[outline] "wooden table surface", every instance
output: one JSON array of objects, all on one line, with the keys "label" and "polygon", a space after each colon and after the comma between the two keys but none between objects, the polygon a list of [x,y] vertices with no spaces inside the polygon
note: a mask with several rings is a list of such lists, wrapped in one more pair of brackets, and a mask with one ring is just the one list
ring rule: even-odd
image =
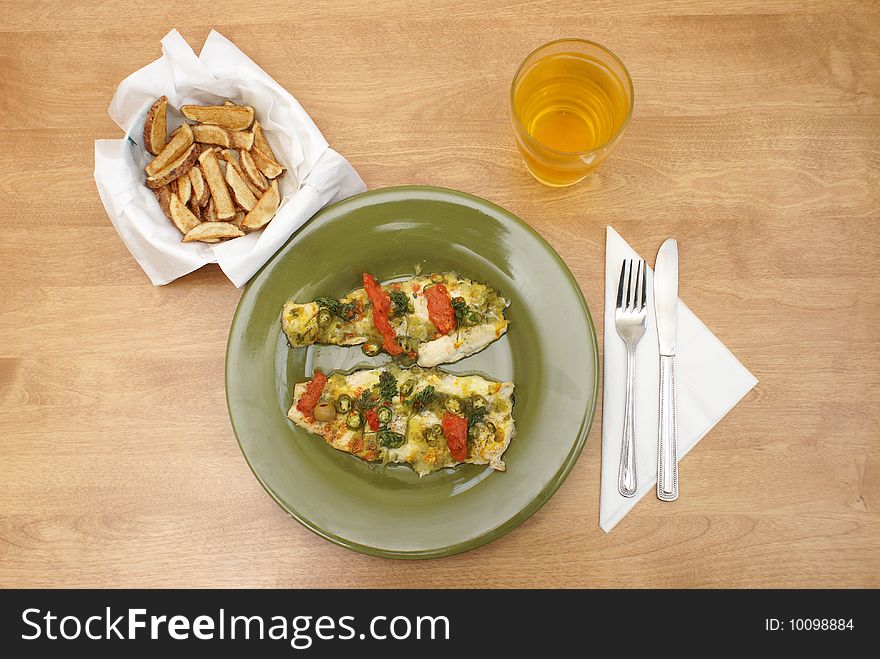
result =
[{"label": "wooden table surface", "polygon": [[[294,3],[216,1],[198,9],[175,2],[134,3],[4,2],[0,48],[0,273],[5,284],[0,292],[0,586],[153,586],[846,587],[880,586],[880,403],[880,348],[880,14],[877,3],[787,0],[580,2],[409,2],[386,0]],[[647,496],[610,535],[598,529],[601,410],[574,471],[553,498],[527,522],[500,540],[460,556],[417,563],[370,558],[336,547],[291,520],[264,492],[243,461],[228,420],[223,391],[226,333],[240,294],[213,265],[164,287],[153,287],[111,227],[93,183],[93,139],[122,137],[105,110],[120,80],[161,55],[159,39],[174,26],[198,50],[212,27],[222,32],[300,100],[333,147],[350,159],[370,188],[415,183],[459,188],[504,206],[536,228],[563,256],[581,285],[597,321],[602,317],[604,230],[609,224],[651,261],[664,237],[677,236],[682,250],[680,295],[761,382],[682,462],[683,498],[670,506]],[[563,36],[583,36],[607,45],[628,65],[637,91],[634,118],[618,151],[586,182],[568,189],[547,189],[529,178],[515,150],[507,120],[507,88],[518,64],[536,45]]]}]

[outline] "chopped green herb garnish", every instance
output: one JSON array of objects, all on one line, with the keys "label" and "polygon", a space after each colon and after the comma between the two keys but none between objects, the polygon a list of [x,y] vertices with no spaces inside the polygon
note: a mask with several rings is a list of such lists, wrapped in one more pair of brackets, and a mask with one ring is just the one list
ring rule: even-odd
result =
[{"label": "chopped green herb garnish", "polygon": [[379,389],[379,398],[382,400],[390,403],[395,395],[397,395],[398,387],[396,378],[389,371],[384,371],[380,374],[378,387]]},{"label": "chopped green herb garnish", "polygon": [[344,303],[332,298],[323,296],[315,299],[315,303],[322,307],[329,309],[335,315],[344,320],[350,321],[354,318],[357,312],[357,301],[351,301]]},{"label": "chopped green herb garnish", "polygon": [[474,407],[471,412],[468,419],[468,428],[472,427],[482,422],[485,418],[488,413],[487,407],[480,406],[482,407]]},{"label": "chopped green herb garnish", "polygon": [[466,302],[463,297],[456,297],[451,300],[451,305],[453,309],[458,326],[462,324],[464,318],[467,313],[468,309]]},{"label": "chopped green herb garnish", "polygon": [[413,410],[417,412],[423,409],[436,399],[436,394],[433,386],[429,385],[417,393],[413,398],[412,402]]},{"label": "chopped green herb garnish", "polygon": [[401,291],[391,291],[390,296],[393,309],[392,317],[403,316],[407,314],[411,303],[405,293]]},{"label": "chopped green herb garnish", "polygon": [[355,402],[356,407],[364,411],[375,406],[378,402],[375,394],[370,390],[364,390]]}]

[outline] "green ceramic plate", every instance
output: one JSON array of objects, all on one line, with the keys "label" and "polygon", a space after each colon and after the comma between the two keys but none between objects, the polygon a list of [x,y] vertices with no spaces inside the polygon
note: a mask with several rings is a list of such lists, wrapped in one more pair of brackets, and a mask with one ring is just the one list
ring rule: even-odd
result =
[{"label": "green ceramic plate", "polygon": [[[579,286],[558,255],[536,232],[510,213],[481,199],[451,190],[426,187],[400,187],[367,192],[322,210],[261,269],[244,291],[232,323],[227,347],[226,386],[230,417],[243,454],[260,483],[287,512],[315,533],[350,549],[374,555],[399,558],[430,558],[465,551],[497,538],[527,519],[556,491],[573,466],[585,442],[596,407],[598,354],[595,330]],[[327,446],[322,439],[295,426],[286,417],[295,383],[310,378],[314,368],[328,371],[380,364],[388,357],[368,358],[357,348],[324,347],[290,350],[280,329],[280,309],[288,298],[307,302],[319,295],[340,296],[361,285],[361,272],[370,271],[381,281],[413,274],[419,265],[422,272],[454,270],[467,277],[489,283],[510,299],[508,333],[481,353],[444,368],[457,373],[476,373],[516,383],[514,416],[518,433],[504,456],[508,471],[498,473],[484,466],[464,465],[420,478],[407,465],[373,465]]]}]

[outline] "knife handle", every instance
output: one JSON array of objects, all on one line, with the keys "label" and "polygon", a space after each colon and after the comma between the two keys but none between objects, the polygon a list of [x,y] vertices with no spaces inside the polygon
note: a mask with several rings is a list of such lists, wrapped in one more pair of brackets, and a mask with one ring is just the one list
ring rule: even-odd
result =
[{"label": "knife handle", "polygon": [[675,357],[668,355],[660,355],[660,399],[659,420],[657,497],[664,501],[675,501],[678,497],[678,473],[677,450],[676,413]]}]

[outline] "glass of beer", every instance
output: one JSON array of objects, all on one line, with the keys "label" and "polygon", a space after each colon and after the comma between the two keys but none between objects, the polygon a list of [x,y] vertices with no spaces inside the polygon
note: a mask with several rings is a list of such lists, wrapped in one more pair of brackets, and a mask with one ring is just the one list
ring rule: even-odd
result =
[{"label": "glass of beer", "polygon": [[561,39],[543,45],[529,55],[520,66],[512,82],[510,94],[511,121],[518,148],[529,171],[537,180],[549,186],[562,187],[571,185],[583,179],[601,163],[619,141],[632,115],[633,103],[633,86],[629,73],[619,58],[598,43],[580,39]]}]

